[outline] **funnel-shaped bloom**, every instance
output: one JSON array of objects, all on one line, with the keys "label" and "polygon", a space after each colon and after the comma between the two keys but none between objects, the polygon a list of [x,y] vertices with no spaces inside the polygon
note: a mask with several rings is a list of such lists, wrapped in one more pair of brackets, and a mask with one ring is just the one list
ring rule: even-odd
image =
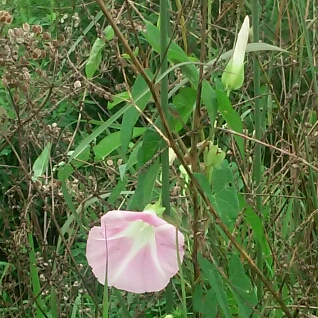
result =
[{"label": "funnel-shaped bloom", "polygon": [[95,226],[90,230],[87,243],[86,256],[89,264],[92,268],[94,274],[102,285],[105,283],[105,276],[107,270],[107,284],[116,288],[136,293],[141,293],[159,291],[166,287],[171,277],[177,273],[179,268],[178,262],[177,249],[178,247],[180,260],[182,263],[184,252],[183,248],[184,242],[184,236],[172,225],[157,216],[153,210],[147,210],[143,212],[119,211],[117,210],[106,213],[101,219],[101,226]]},{"label": "funnel-shaped bloom", "polygon": [[227,90],[234,90],[238,89],[243,85],[244,79],[244,60],[249,34],[249,18],[250,17],[246,16],[240,31],[238,35],[236,45],[235,43],[233,55],[227,65],[223,73],[222,78],[222,82]]}]

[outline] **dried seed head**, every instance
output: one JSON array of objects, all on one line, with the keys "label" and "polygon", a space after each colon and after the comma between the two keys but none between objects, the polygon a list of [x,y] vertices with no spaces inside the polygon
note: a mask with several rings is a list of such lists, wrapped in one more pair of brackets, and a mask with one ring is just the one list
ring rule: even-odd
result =
[{"label": "dried seed head", "polygon": [[11,24],[13,20],[13,18],[10,14],[9,16],[7,16],[5,23],[7,24]]},{"label": "dried seed head", "polygon": [[6,79],[4,78],[2,78],[2,83],[3,87],[8,87],[8,83]]},{"label": "dried seed head", "polygon": [[62,33],[59,37],[59,45],[63,46],[64,44],[65,46],[65,37]]},{"label": "dried seed head", "polygon": [[30,32],[30,25],[27,23],[23,23],[22,27],[25,32]]},{"label": "dried seed head", "polygon": [[46,40],[50,40],[51,38],[51,34],[48,32],[44,32],[43,35],[43,39]]},{"label": "dried seed head", "polygon": [[7,11],[1,10],[0,13],[0,22],[2,23],[11,24],[13,19],[13,18],[9,12]]},{"label": "dried seed head", "polygon": [[32,32],[33,32],[37,35],[41,33],[42,33],[42,26],[40,25],[33,25],[32,28]]},{"label": "dried seed head", "polygon": [[53,47],[58,48],[59,46],[59,44],[57,40],[53,40],[52,43]]},{"label": "dried seed head", "polygon": [[14,31],[14,35],[18,37],[22,36],[23,34],[23,33],[22,29],[18,28],[14,28],[13,31]]},{"label": "dried seed head", "polygon": [[29,63],[26,58],[27,57],[23,56],[20,58],[20,64],[23,65],[29,65]]},{"label": "dried seed head", "polygon": [[8,32],[8,36],[12,38],[14,36],[14,32],[13,29],[9,29]]},{"label": "dried seed head", "polygon": [[29,90],[29,85],[27,83],[23,83],[20,87],[23,92],[27,93]]},{"label": "dried seed head", "polygon": [[38,76],[43,77],[44,75],[43,69],[42,71],[40,68],[37,68],[35,71],[35,72]]},{"label": "dried seed head", "polygon": [[33,51],[32,56],[34,60],[35,58],[35,60],[41,57],[41,50],[38,48],[37,48]]},{"label": "dried seed head", "polygon": [[80,88],[81,86],[81,82],[78,80],[74,82],[74,86],[75,90],[76,88]]}]

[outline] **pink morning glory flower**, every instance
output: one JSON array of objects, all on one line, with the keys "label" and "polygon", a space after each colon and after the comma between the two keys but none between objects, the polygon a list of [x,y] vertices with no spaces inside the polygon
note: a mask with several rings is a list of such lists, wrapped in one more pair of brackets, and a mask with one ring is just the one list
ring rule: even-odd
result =
[{"label": "pink morning glory flower", "polygon": [[107,213],[101,217],[101,226],[95,226],[89,232],[86,251],[86,256],[89,264],[92,268],[93,273],[101,284],[105,284],[106,270],[107,272],[107,284],[122,290],[137,293],[154,292],[159,291],[165,288],[171,278],[178,272],[179,266],[177,248],[179,251],[180,263],[182,263],[184,252],[184,235],[173,226],[157,216],[153,210],[147,210],[143,212],[124,211],[116,210]]}]

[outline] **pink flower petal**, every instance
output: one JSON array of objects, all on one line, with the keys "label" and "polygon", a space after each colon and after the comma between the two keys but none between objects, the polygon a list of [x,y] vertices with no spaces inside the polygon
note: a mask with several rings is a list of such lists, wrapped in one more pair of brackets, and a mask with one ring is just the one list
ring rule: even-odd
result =
[{"label": "pink flower petal", "polygon": [[100,283],[105,283],[107,257],[108,255],[108,271],[107,280],[108,286],[113,286],[119,289],[137,293],[152,292],[162,290],[168,283],[171,277],[175,275],[179,269],[176,246],[176,236],[178,233],[178,244],[180,260],[182,262],[184,254],[183,246],[184,244],[184,236],[172,225],[155,215],[153,211],[136,212],[124,211],[110,211],[101,218],[101,227],[94,227],[90,230],[87,243],[86,256],[94,274]]}]

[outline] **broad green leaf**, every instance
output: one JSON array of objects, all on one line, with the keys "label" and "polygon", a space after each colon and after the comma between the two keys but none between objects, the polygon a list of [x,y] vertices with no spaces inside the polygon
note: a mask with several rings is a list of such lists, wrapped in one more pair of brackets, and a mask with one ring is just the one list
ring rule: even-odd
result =
[{"label": "broad green leaf", "polygon": [[[90,147],[87,147],[73,160],[71,162],[74,167],[78,168],[85,164],[85,163],[89,161],[91,155],[91,151]],[[70,152],[71,154],[72,157],[72,152]]]},{"label": "broad green leaf", "polygon": [[89,147],[91,142],[92,142],[101,134],[112,124],[129,109],[129,105],[127,105],[114,114],[105,122],[96,129],[94,130],[92,134],[82,140],[81,142],[72,153],[69,159],[69,162],[78,157],[83,151]]},{"label": "broad green leaf", "polygon": [[[128,110],[124,113],[121,132],[121,149],[123,154],[125,154],[128,148],[128,146],[131,140],[132,136],[133,129],[141,113],[133,106],[135,105],[128,104]],[[147,84],[141,75],[138,75],[131,92],[133,102],[139,108],[142,112],[146,106],[151,99],[152,96]],[[145,70],[150,79],[153,75],[148,71],[150,70]]]},{"label": "broad green leaf", "polygon": [[[121,132],[114,132],[104,138],[94,147],[95,159],[96,161],[104,159],[107,156],[116,149],[120,147],[120,138]],[[136,128],[134,128],[133,131],[132,137],[134,138],[141,135],[142,134],[146,131],[146,128],[140,127]]]},{"label": "broad green leaf", "polygon": [[215,318],[217,314],[218,307],[217,304],[217,300],[214,293],[213,289],[209,289],[204,295],[203,293],[202,286],[198,285],[197,285],[194,292],[193,297],[193,311],[196,312],[203,314],[203,318]]},{"label": "broad green leaf", "polygon": [[48,165],[50,156],[51,148],[51,143],[49,142],[43,150],[39,156],[35,161],[33,165],[33,174],[32,179],[35,180],[42,176],[46,169]]},{"label": "broad green leaf", "polygon": [[240,317],[244,318],[248,318],[253,313],[253,309],[258,303],[257,297],[254,289],[251,283],[251,279],[245,272],[243,266],[239,257],[237,254],[231,254],[229,262],[229,282],[230,282],[229,286],[233,293],[237,301],[239,313],[240,313]]},{"label": "broad green leaf", "polygon": [[113,188],[111,193],[108,199],[108,203],[111,205],[113,205],[116,201],[120,195],[124,190],[128,182],[128,180],[127,178],[123,178],[123,180],[120,180],[114,188]]},{"label": "broad green leaf", "polygon": [[194,313],[195,312],[203,313],[204,308],[203,299],[203,293],[202,286],[200,285],[196,285],[195,288],[193,295],[192,301]]},{"label": "broad green leaf", "polygon": [[65,164],[59,167],[58,172],[58,179],[62,181],[64,181],[69,178],[69,177],[74,171],[73,167],[68,163]]},{"label": "broad green leaf", "polygon": [[214,169],[212,176],[212,184],[214,192],[213,198],[211,202],[220,216],[222,220],[227,226],[232,231],[237,218],[240,211],[236,188],[235,188],[233,175],[231,170],[227,167],[221,167],[223,168]]},{"label": "broad green leaf", "polygon": [[94,43],[90,53],[90,55],[86,64],[85,69],[86,75],[88,79],[92,78],[99,67],[102,59],[102,57],[101,53],[105,46],[105,42],[101,39],[97,38]]},{"label": "broad green leaf", "polygon": [[[168,40],[170,44],[167,54],[168,60],[173,63],[178,62],[185,62],[190,64],[180,66],[182,73],[193,86],[194,89],[197,89],[199,82],[199,74],[198,69],[190,62],[194,62],[192,58],[189,58],[185,52],[175,42]],[[216,113],[217,105],[214,91],[211,85],[204,78],[202,86],[201,98],[206,107],[212,124],[214,124]],[[151,24],[152,23],[146,22],[146,30],[145,37],[155,52],[160,53],[160,36],[160,32],[158,28]]]},{"label": "broad green leaf", "polygon": [[232,231],[237,218],[238,214],[237,210],[233,207],[232,202],[233,201],[235,200],[235,196],[231,193],[225,192],[227,191],[223,191],[213,197],[211,201],[212,204],[215,209],[222,220],[226,225],[230,231]]},{"label": "broad green leaf", "polygon": [[126,92],[122,92],[113,96],[113,102],[110,102],[107,104],[107,108],[110,109],[111,109],[119,104],[123,102],[127,102],[126,103],[130,101],[129,93],[125,91]]},{"label": "broad green leaf", "polygon": [[211,288],[214,292],[215,297],[223,313],[226,318],[230,318],[231,317],[230,310],[227,299],[226,290],[226,288],[223,282],[218,270],[215,265],[207,260],[208,259],[203,258],[201,254],[199,254],[198,259],[204,278],[207,279]]},{"label": "broad green leaf", "polygon": [[137,163],[137,157],[139,150],[142,145],[142,143],[138,143],[137,146],[135,146],[131,154],[130,155],[128,160],[127,163],[123,164],[119,166],[120,179],[123,180],[126,172],[127,171],[133,166]]},{"label": "broad green leaf", "polygon": [[114,37],[114,31],[113,29],[109,24],[104,30],[105,37],[107,41],[111,41]]},{"label": "broad green leaf", "polygon": [[162,140],[159,134],[152,128],[148,128],[145,133],[143,137],[141,149],[140,147],[137,157],[138,167],[142,166],[153,158],[153,157],[159,149]]},{"label": "broad green leaf", "polygon": [[[229,99],[226,94],[222,91],[220,90],[216,90],[216,94],[218,105],[218,109],[224,119],[227,122],[228,126],[234,131],[243,134],[243,124],[240,116],[233,108]],[[233,135],[237,144],[242,157],[244,160],[245,156],[244,141],[242,137]]]},{"label": "broad green leaf", "polygon": [[[144,35],[146,39],[153,49],[155,51],[160,54],[161,43],[160,30],[151,23],[147,21],[146,22],[146,31]],[[173,61],[185,62],[189,61],[189,59],[187,55],[182,48],[168,38],[168,43],[170,43],[169,50],[168,48],[167,56],[168,60]]]},{"label": "broad green leaf", "polygon": [[175,111],[177,112],[177,116],[175,117],[172,115],[169,121],[171,129],[176,132],[180,131],[183,127],[182,123],[180,121],[179,116],[183,122],[187,123],[188,120],[193,111],[195,105],[197,92],[195,89],[188,87],[184,87],[186,88],[180,88],[180,89],[177,94],[173,97],[173,101],[172,103],[175,107]]},{"label": "broad green leaf", "polygon": [[[248,225],[252,228],[253,232],[253,234],[256,240],[260,245],[266,261],[269,265],[272,264],[272,254],[268,243],[265,234],[264,228],[262,222],[260,218],[253,209],[249,205],[245,203],[245,207],[244,216]],[[244,200],[242,196],[240,200]]]},{"label": "broad green leaf", "polygon": [[212,177],[212,181],[213,187],[212,189],[206,176],[200,173],[194,173],[194,175],[209,199],[212,205],[217,213],[221,219],[227,226],[231,231],[233,228],[235,223],[238,216],[240,210],[239,207],[236,189],[235,190],[233,177],[230,169],[226,167],[222,167],[214,170]]},{"label": "broad green leaf", "polygon": [[[246,49],[246,53],[262,51],[276,51],[284,53],[289,53],[290,55],[290,52],[276,46],[265,43],[248,43]],[[213,65],[219,60],[224,60],[229,59],[232,57],[234,50],[232,49],[222,54],[218,57],[212,60],[207,63],[209,65]]]},{"label": "broad green leaf", "polygon": [[216,118],[217,112],[217,102],[216,95],[214,90],[210,84],[206,79],[203,79],[202,85],[201,98],[202,102],[204,103],[208,113],[210,121],[212,127],[214,127],[214,123]]},{"label": "broad green leaf", "polygon": [[157,160],[147,168],[146,172],[138,174],[138,178],[137,187],[134,195],[133,196],[132,200],[129,205],[129,209],[142,211],[146,206],[147,204],[151,203],[153,190],[156,178],[158,174],[160,165],[159,164],[159,160]]},{"label": "broad green leaf", "polygon": [[[175,63],[176,62],[190,62],[194,59],[189,58],[182,48],[168,38],[168,43],[170,43],[167,54],[167,59],[171,62]],[[155,52],[160,53],[161,43],[160,38],[160,33],[159,29],[149,22],[146,22],[146,32],[144,35],[146,39],[151,46]],[[199,82],[199,74],[197,68],[192,64],[188,64],[180,67],[182,72],[194,86],[196,88]]]}]

